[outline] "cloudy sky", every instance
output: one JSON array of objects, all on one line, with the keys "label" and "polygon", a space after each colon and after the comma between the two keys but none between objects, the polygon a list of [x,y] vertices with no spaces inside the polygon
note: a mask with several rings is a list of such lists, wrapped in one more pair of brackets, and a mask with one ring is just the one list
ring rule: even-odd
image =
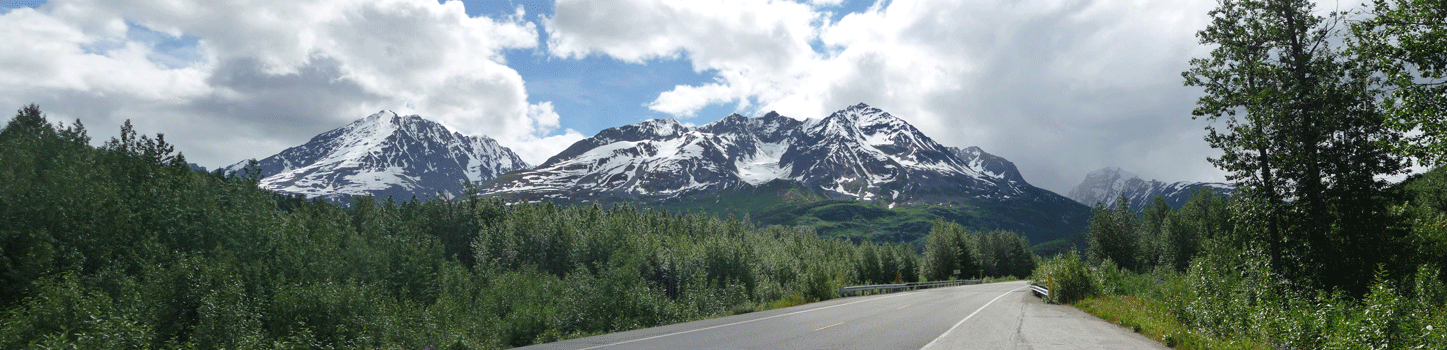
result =
[{"label": "cloudy sky", "polygon": [[[382,109],[421,115],[467,134],[492,136],[533,164],[602,129],[661,117],[702,125],[735,112],[754,117],[773,110],[798,119],[817,118],[862,101],[905,119],[945,146],[977,146],[1016,163],[1028,182],[1064,194],[1092,170],[1115,165],[1144,177],[1172,181],[1224,181],[1224,175],[1205,160],[1216,153],[1202,139],[1207,122],[1189,116],[1200,89],[1181,86],[1188,59],[1208,54],[1193,35],[1205,26],[1215,0],[796,0],[472,0],[439,2],[432,0],[58,0],[4,2],[0,27],[0,107],[15,109],[36,102],[54,121],[82,120],[98,143],[115,135],[121,122],[130,119],[141,133],[163,133],[190,161],[212,168],[270,155]],[[1354,6],[1358,1],[1320,0],[1325,10]]]}]

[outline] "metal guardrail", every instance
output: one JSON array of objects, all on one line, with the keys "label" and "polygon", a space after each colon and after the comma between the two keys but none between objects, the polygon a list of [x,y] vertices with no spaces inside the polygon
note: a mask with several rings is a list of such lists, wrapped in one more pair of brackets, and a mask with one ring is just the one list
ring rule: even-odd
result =
[{"label": "metal guardrail", "polygon": [[938,281],[896,284],[869,285],[840,287],[839,292],[841,296],[847,296],[852,293],[879,290],[887,292],[895,292],[905,290],[910,290],[939,287],[975,284],[981,283],[981,280],[950,280],[946,281]]},{"label": "metal guardrail", "polygon": [[1049,299],[1050,295],[1050,290],[1046,287],[1038,285],[1032,284],[1031,283],[1030,287],[1033,293],[1040,297]]}]

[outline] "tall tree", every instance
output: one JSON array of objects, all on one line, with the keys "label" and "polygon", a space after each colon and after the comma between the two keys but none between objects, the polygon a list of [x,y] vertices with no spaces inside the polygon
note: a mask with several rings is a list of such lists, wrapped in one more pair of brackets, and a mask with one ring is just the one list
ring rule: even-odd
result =
[{"label": "tall tree", "polygon": [[1393,150],[1398,154],[1415,158],[1423,165],[1447,165],[1447,2],[1435,0],[1376,0],[1369,6],[1372,17],[1352,24],[1348,42],[1352,53],[1371,69],[1381,73],[1391,90],[1384,100],[1388,124],[1391,128],[1406,135],[1401,141],[1393,145]]},{"label": "tall tree", "polygon": [[1109,259],[1122,267],[1134,270],[1139,269],[1138,260],[1140,253],[1140,239],[1137,232],[1138,220],[1134,211],[1129,208],[1129,200],[1122,193],[1116,203],[1116,208],[1110,209],[1098,204],[1094,209],[1088,227],[1089,259],[1096,263]]},{"label": "tall tree", "polygon": [[1386,184],[1375,176],[1400,173],[1403,162],[1379,145],[1393,143],[1399,136],[1387,128],[1377,104],[1375,82],[1370,72],[1345,57],[1340,46],[1334,43],[1342,15],[1314,16],[1314,4],[1307,0],[1220,0],[1218,8],[1210,12],[1213,21],[1197,35],[1203,45],[1215,45],[1209,57],[1191,59],[1191,69],[1183,73],[1186,85],[1206,88],[1192,116],[1225,121],[1225,128],[1208,127],[1207,142],[1223,154],[1209,161],[1226,172],[1245,199],[1244,219],[1265,230],[1259,235],[1270,254],[1272,271],[1292,277],[1307,277],[1332,286],[1356,280],[1370,280],[1370,269],[1360,269],[1361,261],[1346,263],[1340,257],[1364,255],[1348,251],[1373,227],[1380,229],[1384,202],[1374,197]]},{"label": "tall tree", "polygon": [[1142,257],[1140,263],[1144,265],[1154,265],[1161,262],[1165,247],[1164,228],[1166,217],[1173,212],[1163,196],[1158,195],[1153,198],[1151,203],[1145,207],[1142,212],[1140,226],[1139,224]]}]

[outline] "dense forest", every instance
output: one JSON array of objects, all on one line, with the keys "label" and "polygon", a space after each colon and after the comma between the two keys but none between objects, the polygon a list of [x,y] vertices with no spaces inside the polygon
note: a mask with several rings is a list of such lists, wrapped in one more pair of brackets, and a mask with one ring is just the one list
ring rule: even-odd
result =
[{"label": "dense forest", "polygon": [[936,231],[950,243],[921,253],[906,244],[851,243],[842,239],[821,239],[810,227],[754,227],[746,220],[638,209],[632,206],[557,206],[549,203],[509,205],[471,195],[452,200],[404,201],[356,197],[344,208],[324,201],[284,196],[257,188],[257,174],[209,174],[192,170],[162,135],[137,135],[127,121],[118,136],[94,148],[82,123],[52,123],[33,105],[23,108],[0,132],[0,318],[0,348],[502,348],[792,305],[835,297],[839,286],[920,281],[922,272],[939,279],[1028,274],[1033,265],[1024,236],[1002,232],[968,234],[952,223],[936,222]]},{"label": "dense forest", "polygon": [[[1158,199],[1139,214],[1122,204],[1116,208],[1096,207],[1089,225],[1085,256],[1072,253],[1042,261],[1032,278],[1054,288],[1052,297],[1181,348],[1370,349],[1447,348],[1447,293],[1441,269],[1447,261],[1447,167],[1447,83],[1447,5],[1440,1],[1380,0],[1352,12],[1322,12],[1306,0],[1222,0],[1197,38],[1211,49],[1210,56],[1191,60],[1191,69],[1183,73],[1186,85],[1205,89],[1192,115],[1212,121],[1204,140],[1223,154],[1210,160],[1238,186],[1229,199],[1209,192],[1196,193],[1182,208],[1172,209]],[[1412,163],[1437,168],[1395,183],[1386,180],[1404,174]]]}]

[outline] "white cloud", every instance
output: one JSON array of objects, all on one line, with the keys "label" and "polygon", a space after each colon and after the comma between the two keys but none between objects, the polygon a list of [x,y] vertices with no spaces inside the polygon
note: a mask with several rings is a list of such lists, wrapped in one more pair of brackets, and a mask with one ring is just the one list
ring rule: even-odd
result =
[{"label": "white cloud", "polygon": [[1104,166],[1120,166],[1145,176],[1169,180],[1220,181],[1224,177],[1204,159],[1214,153],[1201,139],[1205,122],[1189,119],[1198,90],[1182,87],[1180,75],[1190,58],[1206,55],[1193,34],[1204,27],[1215,1],[1088,0],[962,1],[896,0],[829,22],[822,7],[784,1],[757,1],[728,5],[711,2],[669,2],[614,0],[564,1],[557,4],[557,15],[545,22],[550,53],[561,58],[600,54],[632,62],[677,58],[690,60],[696,71],[714,74],[713,82],[662,91],[650,105],[650,109],[686,118],[708,105],[735,103],[753,107],[755,114],[774,110],[796,118],[821,117],[854,103],[865,102],[901,116],[943,144],[954,146],[976,145],[1016,162],[1032,183],[1062,193],[1077,184],[1088,172]]},{"label": "white cloud", "polygon": [[544,21],[549,35],[548,48],[553,55],[566,58],[580,58],[595,54],[605,55],[625,61],[641,63],[648,60],[685,57],[691,61],[695,71],[716,71],[716,83],[698,87],[682,86],[664,94],[648,106],[653,110],[684,117],[691,116],[707,104],[732,102],[747,105],[747,97],[779,95],[778,87],[796,83],[793,72],[805,69],[819,58],[809,44],[818,35],[814,25],[826,18],[808,5],[790,1],[760,0],[710,0],[678,1],[656,0],[628,1],[561,0],[557,2],[555,15]]},{"label": "white cloud", "polygon": [[[20,8],[0,16],[0,39],[9,44],[1,53],[0,104],[14,106],[36,102],[52,117],[83,119],[98,139],[110,137],[121,120],[132,119],[142,133],[165,132],[191,160],[213,167],[252,157],[263,157],[381,109],[408,110],[470,134],[486,134],[526,155],[529,162],[540,162],[538,151],[556,148],[546,137],[560,126],[549,104],[528,104],[523,79],[503,61],[503,50],[537,46],[538,29],[519,12],[501,19],[467,17],[462,3],[406,0],[285,1],[111,1],[54,0],[36,9]],[[194,60],[189,62],[156,45],[153,32],[194,40]],[[579,139],[573,131],[556,137]]]}]

